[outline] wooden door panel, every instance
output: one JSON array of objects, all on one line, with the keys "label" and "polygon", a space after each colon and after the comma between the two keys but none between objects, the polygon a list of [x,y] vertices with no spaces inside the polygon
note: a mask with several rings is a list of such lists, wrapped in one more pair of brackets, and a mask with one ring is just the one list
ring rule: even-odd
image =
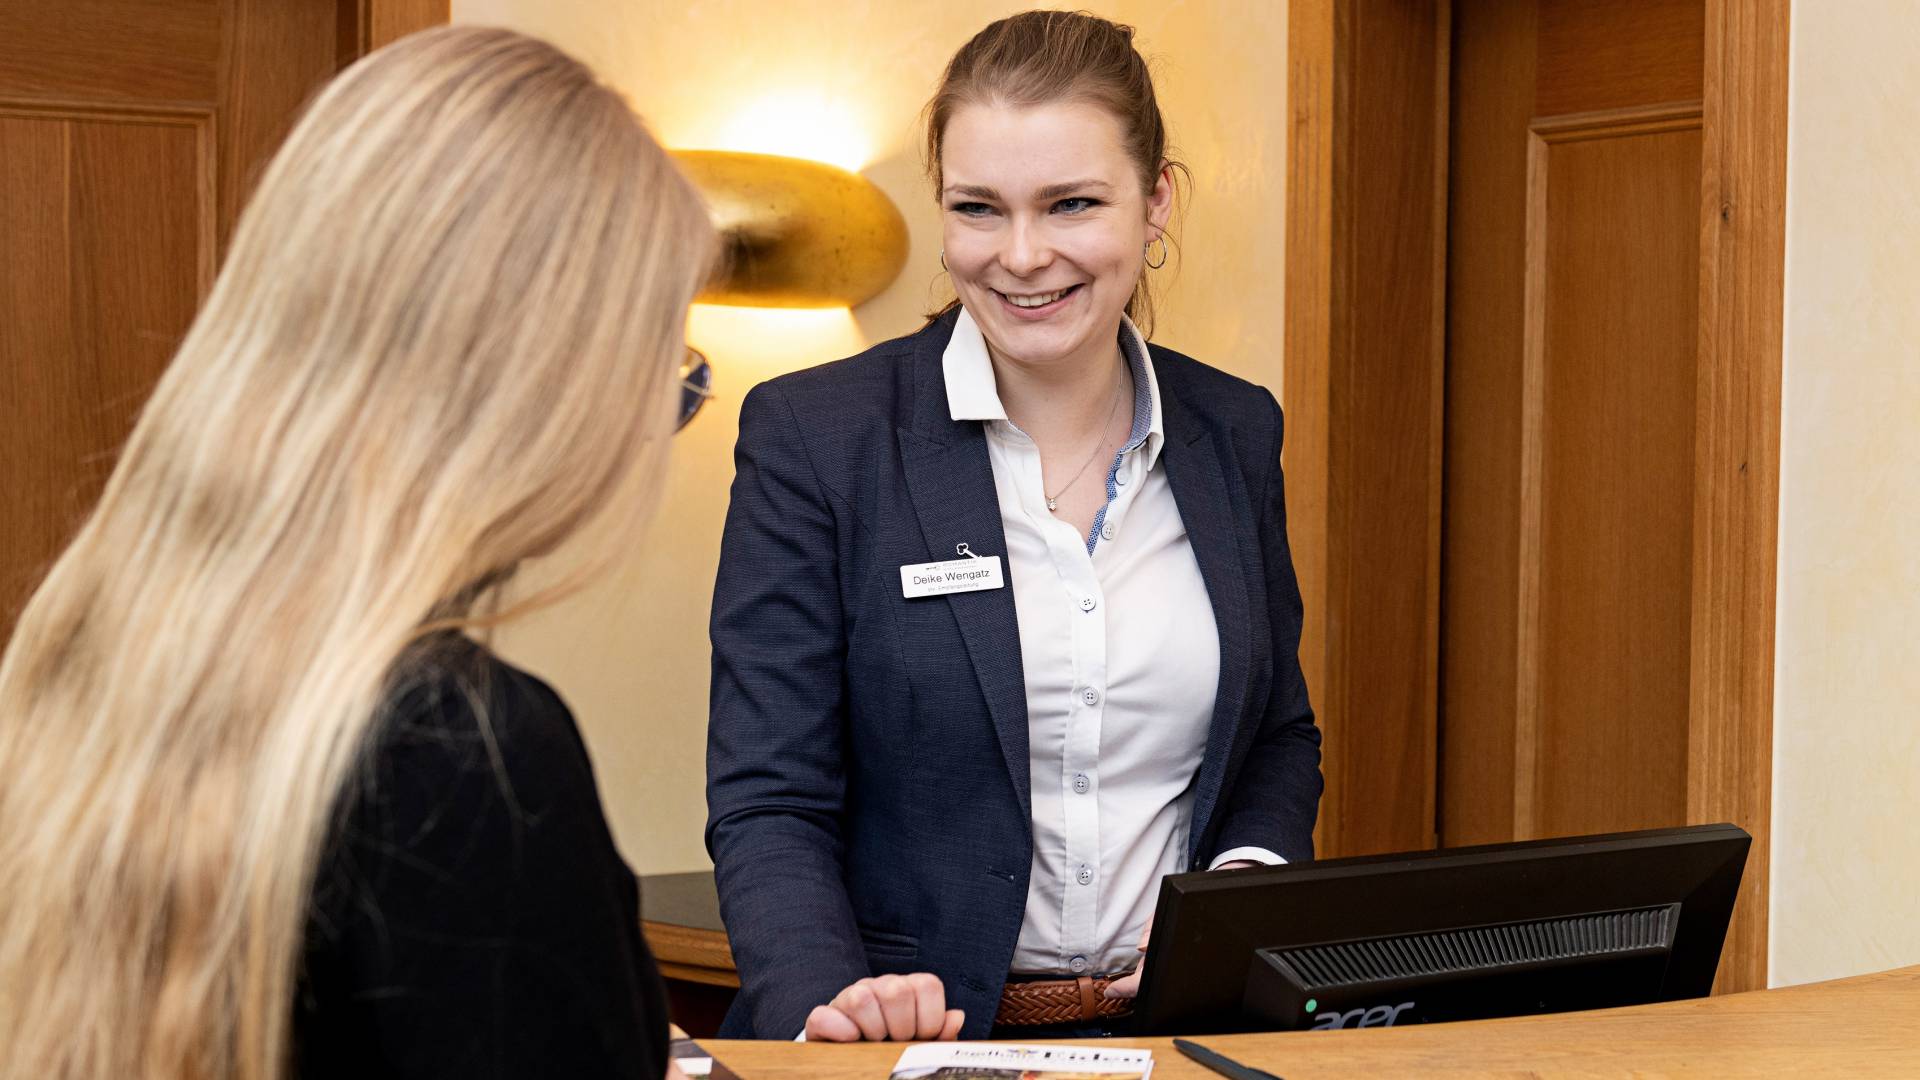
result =
[{"label": "wooden door panel", "polygon": [[74,101],[114,100],[146,102],[211,101],[217,96],[224,10],[232,5],[221,0],[61,0],[54,2],[11,2],[0,5],[0,89],[7,95]]},{"label": "wooden door panel", "polygon": [[1520,762],[1516,838],[1676,825],[1685,822],[1691,573],[1693,424],[1698,280],[1697,227],[1701,143],[1697,110],[1676,129],[1643,131],[1637,118],[1535,136],[1531,230],[1540,230],[1528,293],[1541,301],[1527,384],[1538,387],[1538,400],[1522,401],[1523,446],[1538,443],[1539,465],[1522,495],[1521,561],[1523,625],[1519,649],[1523,675],[1517,740],[1532,756]]},{"label": "wooden door panel", "polygon": [[[1547,0],[1539,5],[1534,112],[1543,117],[1701,99],[1703,90],[1704,13],[1702,0]],[[1531,3],[1481,6],[1533,7]]]},{"label": "wooden door panel", "polygon": [[0,111],[0,145],[6,148],[6,171],[0,197],[0,226],[7,238],[6,286],[0,290],[0,378],[8,421],[0,438],[7,467],[9,508],[0,559],[10,578],[0,585],[7,595],[23,595],[69,536],[104,483],[117,449],[191,320],[212,264],[213,219],[207,188],[211,163],[209,114],[15,109]]},{"label": "wooden door panel", "polygon": [[20,604],[95,498],[142,404],[193,317],[258,170],[282,139],[304,102],[342,65],[402,34],[447,20],[447,0],[63,0],[0,3],[0,241],[0,488],[7,500],[0,518],[0,642],[9,634]]},{"label": "wooden door panel", "polygon": [[[6,462],[6,513],[0,519],[0,597],[19,597],[38,575],[63,530],[56,522],[58,477],[38,464],[40,447],[67,444],[73,395],[70,369],[40,363],[34,358],[67,355],[71,348],[69,266],[63,228],[66,194],[62,180],[68,155],[69,124],[39,118],[0,115],[0,236],[5,237],[4,266],[0,266],[0,402],[6,421],[0,423],[0,462]],[[0,628],[10,625],[11,615],[0,616]]]},{"label": "wooden door panel", "polygon": [[[210,116],[151,123],[139,117],[71,121],[72,151],[68,169],[72,194],[67,225],[74,277],[75,358],[89,383],[81,389],[117,413],[132,415],[127,403],[142,402],[192,320],[202,290],[211,283],[215,229],[208,180],[212,165]],[[129,173],[140,177],[138,184],[125,182]]]}]

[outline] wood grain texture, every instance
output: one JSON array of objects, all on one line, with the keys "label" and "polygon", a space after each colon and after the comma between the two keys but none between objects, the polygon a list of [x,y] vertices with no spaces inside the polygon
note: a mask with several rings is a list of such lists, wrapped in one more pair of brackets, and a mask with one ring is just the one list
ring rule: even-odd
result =
[{"label": "wood grain texture", "polygon": [[9,504],[0,531],[0,632],[10,633],[19,606],[93,504],[143,403],[187,329],[211,270],[212,211],[208,187],[212,118],[208,112],[50,106],[15,100],[0,103],[0,145],[7,149],[5,174],[0,179],[0,229],[8,237],[8,272],[0,289],[0,385],[8,422],[1,438]]},{"label": "wood grain texture", "polygon": [[285,0],[264,4],[233,0],[225,32],[225,49],[216,98],[219,121],[217,194],[218,204],[218,253],[224,257],[227,242],[262,169],[283,140],[306,103],[337,70],[338,9],[335,0]]},{"label": "wood grain texture", "polygon": [[680,973],[669,976],[717,985],[738,987],[739,982],[728,939],[724,932],[646,920],[642,921],[643,934],[657,961],[665,968],[672,964]]},{"label": "wood grain texture", "polygon": [[1546,338],[1549,218],[1549,157],[1546,142],[1534,134],[1529,137],[1527,153],[1525,275],[1521,283],[1523,362],[1520,374],[1519,410],[1520,418],[1516,612],[1514,707],[1512,717],[1513,779],[1511,839],[1529,839],[1540,835],[1535,798],[1540,786],[1540,702],[1543,539],[1546,499],[1544,458],[1548,423]]},{"label": "wood grain texture", "polygon": [[1325,736],[1326,790],[1317,845],[1322,856],[1425,848],[1433,843],[1440,443],[1444,276],[1447,5],[1358,1],[1295,5],[1289,15],[1295,122],[1290,176],[1287,371],[1289,514],[1310,629],[1301,653]]},{"label": "wood grain texture", "polygon": [[[1247,1065],[1293,1080],[1419,1076],[1519,1078],[1547,1076],[1767,1077],[1909,1077],[1920,1074],[1920,966],[1834,982],[1614,1010],[1400,1028],[1205,1037],[1198,1041]],[[745,1080],[851,1080],[886,1075],[900,1055],[900,1044],[874,1043],[841,1045],[703,1040],[714,1057]],[[1216,1075],[1177,1052],[1167,1038],[1072,1041],[1153,1051],[1156,1080],[1219,1080]]]},{"label": "wood grain texture", "polygon": [[1351,8],[1345,145],[1335,210],[1337,235],[1332,348],[1330,520],[1335,531],[1329,578],[1346,706],[1332,739],[1327,806],[1338,830],[1329,833],[1328,855],[1353,855],[1433,847],[1436,770],[1435,678],[1436,674],[1444,305],[1448,4],[1394,2],[1355,3]]},{"label": "wood grain texture", "polygon": [[71,353],[69,262],[65,240],[68,209],[64,176],[70,151],[71,125],[61,119],[0,114],[0,233],[6,237],[6,273],[0,273],[0,405],[7,421],[0,424],[0,462],[6,462],[6,513],[0,516],[0,641],[11,631],[19,604],[42,574],[59,546],[70,516],[62,477],[49,468],[37,467],[41,446],[67,446],[77,441],[72,415],[69,368],[43,360]]},{"label": "wood grain texture", "polygon": [[[1620,64],[1617,84],[1566,78],[1576,37],[1602,56],[1685,57],[1689,32],[1673,4],[1659,0],[1622,22],[1583,0],[1540,0],[1466,8],[1457,26],[1449,312],[1441,722],[1443,842],[1464,844],[1680,823],[1684,818],[1689,555],[1693,350],[1700,105],[1665,100],[1687,80],[1641,78],[1643,65]],[[1629,41],[1635,35],[1669,35],[1666,42]]]},{"label": "wood grain texture", "polygon": [[[1468,7],[1457,18],[1443,647],[1441,816],[1446,843],[1488,842],[1523,835],[1637,824],[1734,821],[1756,839],[1723,958],[1721,990],[1764,986],[1771,767],[1771,674],[1777,514],[1787,63],[1787,3],[1596,4],[1583,0]],[[1599,528],[1612,511],[1572,513],[1586,492],[1572,492],[1556,530],[1553,507],[1570,467],[1578,489],[1614,483],[1571,441],[1554,456],[1554,377],[1571,377],[1558,392],[1588,395],[1602,408],[1616,388],[1611,371],[1654,345],[1635,339],[1664,324],[1659,350],[1679,356],[1684,297],[1666,293],[1652,319],[1632,297],[1649,273],[1638,260],[1619,263],[1589,286],[1550,283],[1553,179],[1578,164],[1598,181],[1617,173],[1623,146],[1664,146],[1637,168],[1596,186],[1587,198],[1655,193],[1661,237],[1629,213],[1611,230],[1590,223],[1588,234],[1605,246],[1564,264],[1606,265],[1608,246],[1649,243],[1675,261],[1666,231],[1691,225],[1696,267],[1691,387],[1675,385],[1673,367],[1632,376],[1667,402],[1691,401],[1686,418],[1667,411],[1625,421],[1634,441],[1617,452],[1622,465],[1657,444],[1666,460],[1689,459],[1684,491],[1674,467],[1639,460],[1672,501],[1640,510],[1659,537],[1648,551],[1597,538],[1582,541],[1604,565],[1659,564],[1661,587],[1622,598],[1638,617],[1669,628],[1685,611],[1685,645],[1661,645],[1580,609],[1598,597],[1589,559],[1566,559],[1552,584],[1553,539]],[[1579,641],[1633,661],[1629,682],[1568,666],[1558,683],[1574,711],[1558,720],[1552,669],[1529,689],[1521,657],[1551,657]],[[1603,784],[1627,744],[1620,738],[1653,708],[1665,714],[1684,683],[1684,725],[1660,725],[1639,772]],[[1583,349],[1578,326],[1549,341],[1549,329],[1563,314],[1620,346],[1564,372],[1559,360]],[[1699,154],[1694,207],[1683,222],[1680,176],[1688,154]],[[1515,227],[1530,205],[1537,223],[1534,277],[1527,278],[1524,233]],[[1698,80],[1678,75],[1696,25],[1701,43]],[[1535,165],[1529,190],[1515,124],[1528,130]],[[1579,304],[1633,311],[1618,329]],[[1539,522],[1530,536],[1521,491],[1538,490]],[[1597,690],[1634,706],[1581,712]],[[1571,144],[1603,129],[1610,138],[1567,157]],[[1519,369],[1533,332],[1534,384]],[[1634,34],[1670,35],[1668,44],[1626,42]],[[1605,65],[1578,56],[1583,33]],[[1683,290],[1688,279],[1669,265],[1659,273]],[[1572,312],[1555,309],[1554,294],[1576,301]],[[1601,85],[1608,69],[1620,75],[1620,87]],[[1685,99],[1700,93],[1697,122]],[[1513,723],[1527,709],[1539,724]],[[1509,536],[1532,553],[1521,560]]]},{"label": "wood grain texture", "polygon": [[1700,227],[1701,276],[1693,556],[1688,819],[1697,822],[1731,821],[1749,830],[1755,840],[1723,957],[1718,987],[1733,991],[1766,985],[1773,712],[1773,683],[1783,335],[1789,32],[1789,0],[1708,0],[1706,23],[1705,139]]},{"label": "wood grain texture", "polygon": [[1524,136],[1533,117],[1536,4],[1464,5],[1455,11],[1450,151],[1444,520],[1441,607],[1439,824],[1442,844],[1451,847],[1512,839],[1518,790],[1516,761],[1533,759],[1515,745],[1520,574],[1523,358],[1526,354],[1524,284],[1528,279],[1529,140]]},{"label": "wood grain texture", "polygon": [[708,967],[661,961],[657,964],[664,979],[701,984],[709,986],[738,989],[740,983],[737,975]]},{"label": "wood grain texture", "polygon": [[370,52],[418,30],[447,23],[450,17],[450,0],[358,0],[363,15],[365,31],[362,52]]},{"label": "wood grain texture", "polygon": [[233,0],[63,0],[51,3],[15,2],[0,4],[0,96],[111,102],[208,102],[214,97],[220,58],[223,12]]},{"label": "wood grain texture", "polygon": [[1426,386],[1418,388],[1427,408],[1423,437],[1427,470],[1424,489],[1427,527],[1419,572],[1425,588],[1425,608],[1421,618],[1423,636],[1420,647],[1422,682],[1418,707],[1418,725],[1424,737],[1423,847],[1439,847],[1440,730],[1439,725],[1441,610],[1444,577],[1442,565],[1444,514],[1447,326],[1449,206],[1451,120],[1452,2],[1441,3],[1434,25],[1431,120],[1435,142],[1426,165],[1431,170],[1428,206],[1430,228],[1427,273],[1431,293],[1424,319],[1427,342]]},{"label": "wood grain texture", "polygon": [[1522,492],[1522,530],[1521,690],[1516,740],[1534,754],[1517,791],[1516,839],[1680,825],[1685,817],[1693,416],[1698,258],[1695,243],[1700,142],[1696,110],[1680,129],[1652,128],[1633,115],[1536,139],[1535,259],[1527,284],[1531,350],[1527,362],[1527,485]]},{"label": "wood grain texture", "polygon": [[1548,0],[1540,5],[1536,97],[1537,115],[1619,109],[1657,102],[1700,100],[1703,82],[1702,0]]},{"label": "wood grain texture", "polygon": [[[1328,446],[1330,429],[1328,363],[1331,308],[1334,100],[1334,0],[1293,0],[1288,7],[1288,106],[1290,113],[1286,220],[1283,406],[1285,425],[1283,456],[1290,547],[1305,611],[1299,653],[1303,675],[1320,723],[1345,709],[1340,687],[1328,675]],[[1316,827],[1316,850],[1326,851],[1328,819],[1323,811]]]},{"label": "wood grain texture", "polygon": [[343,68],[359,57],[410,33],[450,22],[450,0],[337,0],[338,43],[337,48],[338,66]]}]

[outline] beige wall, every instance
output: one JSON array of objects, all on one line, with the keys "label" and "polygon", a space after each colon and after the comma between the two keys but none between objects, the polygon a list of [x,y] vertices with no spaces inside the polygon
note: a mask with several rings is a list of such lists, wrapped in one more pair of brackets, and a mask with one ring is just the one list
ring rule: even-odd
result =
[{"label": "beige wall", "polygon": [[1913,43],[1920,38],[1920,7],[1907,0],[1849,0],[1845,3],[1797,3],[1793,11],[1788,196],[1788,233],[1774,786],[1771,980],[1782,985],[1920,962],[1920,69],[1912,64]]},{"label": "beige wall", "polygon": [[[499,638],[505,655],[553,681],[582,719],[617,838],[639,872],[652,873],[704,868],[704,739],[709,655],[705,624],[726,502],[739,401],[753,382],[838,357],[917,328],[921,314],[947,297],[939,291],[939,221],[920,170],[915,119],[949,54],[988,21],[1028,5],[970,0],[845,0],[827,5],[758,0],[663,3],[658,0],[453,0],[454,21],[510,26],[546,37],[587,60],[630,97],[668,147],[741,149],[815,157],[860,170],[888,193],[907,215],[913,245],[907,268],[890,290],[852,313],[696,308],[688,333],[714,362],[719,396],[678,439],[660,515],[613,580]],[[1158,87],[1178,151],[1197,181],[1181,236],[1184,255],[1168,264],[1157,340],[1279,390],[1283,276],[1286,6],[1283,0],[1219,0],[1200,6],[1172,0],[1106,0],[1086,7],[1138,26],[1142,50],[1156,65]]]}]

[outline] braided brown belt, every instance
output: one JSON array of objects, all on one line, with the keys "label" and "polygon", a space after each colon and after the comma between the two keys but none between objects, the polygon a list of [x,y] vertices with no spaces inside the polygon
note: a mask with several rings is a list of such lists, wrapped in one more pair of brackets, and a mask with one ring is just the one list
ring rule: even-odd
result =
[{"label": "braided brown belt", "polygon": [[1131,1012],[1133,1001],[1126,998],[1106,999],[1104,992],[1112,979],[1085,976],[1073,979],[1008,982],[1004,987],[995,1021],[997,1025],[1028,1026],[1090,1021],[1127,1015]]}]

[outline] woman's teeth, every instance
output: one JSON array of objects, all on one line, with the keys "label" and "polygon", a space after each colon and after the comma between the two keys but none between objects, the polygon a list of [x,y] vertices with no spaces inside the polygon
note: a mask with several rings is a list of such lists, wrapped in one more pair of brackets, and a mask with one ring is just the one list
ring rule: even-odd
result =
[{"label": "woman's teeth", "polygon": [[1025,296],[1002,294],[1008,301],[1016,306],[1024,308],[1037,308],[1054,302],[1065,296],[1074,287],[1070,287],[1055,292]]}]

